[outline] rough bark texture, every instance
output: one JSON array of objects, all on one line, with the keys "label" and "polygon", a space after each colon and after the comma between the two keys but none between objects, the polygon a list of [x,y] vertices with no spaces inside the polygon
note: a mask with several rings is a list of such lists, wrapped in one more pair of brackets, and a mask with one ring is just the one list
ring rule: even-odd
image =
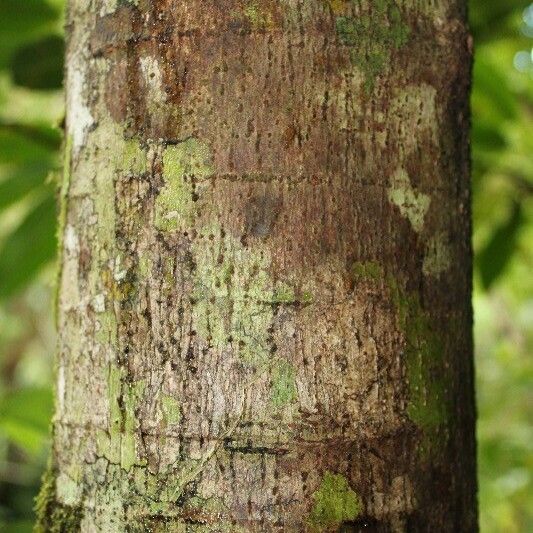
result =
[{"label": "rough bark texture", "polygon": [[463,0],[70,0],[68,15],[67,136],[61,215],[62,254],[58,303],[59,347],[53,457],[38,504],[39,529],[49,531],[223,531],[465,531],[477,530],[470,288],[471,272],[468,137],[469,42]]}]

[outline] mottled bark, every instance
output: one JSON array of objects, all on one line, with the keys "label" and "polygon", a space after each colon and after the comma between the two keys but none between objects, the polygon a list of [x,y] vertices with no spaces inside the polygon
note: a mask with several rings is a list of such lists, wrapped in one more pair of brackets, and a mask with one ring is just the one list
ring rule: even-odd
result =
[{"label": "mottled bark", "polygon": [[396,531],[469,532],[477,530],[470,285],[471,268],[468,139],[469,42],[463,0],[70,0],[68,13],[67,94],[67,138],[61,214],[62,253],[58,305],[59,343],[53,457],[39,501],[39,528],[51,531]]}]

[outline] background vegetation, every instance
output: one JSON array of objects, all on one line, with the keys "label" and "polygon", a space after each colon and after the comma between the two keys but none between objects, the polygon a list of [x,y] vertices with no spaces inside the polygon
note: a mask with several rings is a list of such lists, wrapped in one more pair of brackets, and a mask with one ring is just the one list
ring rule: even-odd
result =
[{"label": "background vegetation", "polygon": [[[477,46],[472,101],[473,112],[474,212],[476,346],[481,527],[483,532],[533,532],[533,431],[531,421],[533,362],[533,246],[533,127],[533,4],[519,0],[470,0],[471,23]],[[56,245],[54,192],[57,185],[63,106],[61,85],[63,44],[62,18],[63,0],[0,0],[0,226],[0,530],[5,531],[31,531],[33,501],[46,460],[51,412],[54,341],[52,310]]]}]

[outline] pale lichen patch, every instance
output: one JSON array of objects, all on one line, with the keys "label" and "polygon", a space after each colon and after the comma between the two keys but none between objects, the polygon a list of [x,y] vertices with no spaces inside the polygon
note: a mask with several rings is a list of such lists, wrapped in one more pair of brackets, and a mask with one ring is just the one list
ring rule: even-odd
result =
[{"label": "pale lichen patch", "polygon": [[108,374],[109,424],[107,431],[100,430],[97,435],[97,445],[99,456],[104,457],[112,463],[120,465],[126,471],[130,471],[134,465],[144,463],[140,459],[137,451],[136,436],[138,425],[136,413],[136,408],[144,392],[146,384],[142,381],[131,383],[125,381],[123,368],[110,363]]},{"label": "pale lichen patch", "polygon": [[120,6],[125,4],[129,4],[133,6],[139,6],[139,0],[101,0],[101,6],[99,12],[100,16],[110,15],[120,8]]},{"label": "pale lichen patch", "polygon": [[155,114],[165,107],[167,102],[167,96],[163,89],[163,76],[157,60],[151,56],[145,56],[140,58],[140,67],[144,80],[147,92],[146,98],[148,103],[148,110],[151,114]]},{"label": "pale lichen patch", "polygon": [[86,71],[75,55],[71,60],[66,76],[67,96],[67,107],[70,111],[67,123],[67,134],[72,138],[72,148],[75,154],[84,146],[87,133],[89,129],[95,122],[88,105],[86,75]]},{"label": "pale lichen patch", "polygon": [[423,229],[425,217],[430,205],[431,199],[429,195],[417,191],[413,188],[408,173],[402,168],[398,168],[391,180],[391,184],[388,190],[388,197],[391,202],[398,207],[402,216],[408,219],[415,232],[419,233]]},{"label": "pale lichen patch", "polygon": [[83,486],[65,473],[60,473],[57,478],[56,483],[56,494],[57,500],[63,504],[71,506],[75,506],[81,503]]},{"label": "pale lichen patch", "polygon": [[[227,234],[222,237],[221,228],[215,227],[203,229],[194,246],[196,267],[193,297],[195,301],[194,312],[194,321],[196,329],[200,336],[219,350],[231,345],[244,360],[254,365],[265,364],[270,350],[268,329],[273,319],[273,307],[271,303],[273,295],[273,283],[269,274],[270,258],[266,252],[255,251],[242,245],[238,240]],[[210,235],[217,236],[211,240]]]},{"label": "pale lichen patch", "polygon": [[84,514],[82,505],[69,505],[59,502],[57,494],[58,480],[56,471],[49,465],[47,469],[43,475],[41,488],[39,493],[35,500],[36,523],[34,529],[34,533],[62,533],[67,531],[71,532],[79,531]]},{"label": "pale lichen patch", "polygon": [[395,92],[395,95],[390,104],[389,115],[394,117],[397,123],[396,129],[401,141],[401,150],[404,155],[412,153],[417,150],[420,139],[427,138],[432,144],[437,145],[439,137],[439,121],[437,109],[437,92],[434,86],[426,83],[422,83],[414,85],[409,85]]},{"label": "pale lichen patch", "polygon": [[179,423],[181,419],[181,414],[179,402],[172,396],[165,394],[161,394],[160,399],[160,406],[163,416],[166,425],[174,425]]}]

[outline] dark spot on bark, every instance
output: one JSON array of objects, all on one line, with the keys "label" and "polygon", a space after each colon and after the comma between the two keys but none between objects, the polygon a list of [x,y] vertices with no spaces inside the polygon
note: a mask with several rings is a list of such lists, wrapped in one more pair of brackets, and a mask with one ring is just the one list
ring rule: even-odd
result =
[{"label": "dark spot on bark", "polygon": [[367,532],[378,533],[391,531],[391,524],[376,519],[372,517],[364,516],[357,519],[358,520],[344,522],[339,528],[339,532],[345,533],[362,532]]},{"label": "dark spot on bark", "polygon": [[106,106],[115,122],[121,122],[127,119],[128,112],[128,103],[130,100],[130,92],[127,86],[127,82],[128,64],[126,58],[123,57],[116,60],[111,68],[106,81],[105,96]]},{"label": "dark spot on bark", "polygon": [[100,55],[109,50],[120,46],[133,37],[133,11],[137,9],[130,4],[120,7],[112,13],[99,18],[96,21],[95,27],[90,38],[90,50],[93,55]]},{"label": "dark spot on bark", "polygon": [[80,245],[80,250],[78,262],[80,275],[85,282],[88,278],[91,262],[92,254],[90,249],[84,241]]},{"label": "dark spot on bark", "polygon": [[281,207],[281,199],[267,193],[263,195],[252,198],[248,203],[245,208],[246,231],[252,235],[258,237],[265,237],[270,234],[279,214]]},{"label": "dark spot on bark", "polygon": [[299,142],[300,141],[299,136],[300,135],[297,129],[294,125],[295,124],[290,124],[286,129],[283,134],[282,138],[285,148],[289,148],[297,138]]},{"label": "dark spot on bark", "polygon": [[281,455],[285,455],[289,452],[287,449],[280,447],[261,446],[255,445],[250,441],[247,442],[246,445],[239,445],[233,442],[229,437],[224,440],[224,448],[229,451],[233,453],[247,454],[270,455],[280,456]]}]

